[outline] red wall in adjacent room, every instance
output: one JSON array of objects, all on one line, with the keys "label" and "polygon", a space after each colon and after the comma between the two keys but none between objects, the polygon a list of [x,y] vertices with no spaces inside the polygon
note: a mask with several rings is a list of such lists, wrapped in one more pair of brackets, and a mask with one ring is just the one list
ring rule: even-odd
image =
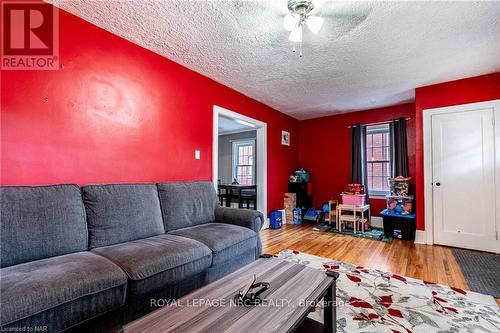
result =
[{"label": "red wall in adjacent room", "polygon": [[424,183],[423,136],[423,113],[425,109],[443,107],[491,100],[500,99],[500,72],[496,73],[453,81],[417,88],[415,92],[416,124],[416,175],[417,179],[416,186],[417,197],[416,203],[417,211],[417,226],[423,229],[425,224],[424,213]]},{"label": "red wall in adjacent room", "polygon": [[[343,114],[307,120],[300,123],[300,165],[310,171],[314,188],[314,206],[319,207],[330,198],[340,198],[340,194],[345,188],[349,181],[350,175],[350,130],[348,126],[353,124],[386,121],[401,117],[411,118],[407,123],[407,132],[409,163],[409,172],[413,182],[415,178],[415,110],[413,102],[384,108]],[[385,208],[385,199],[374,199],[370,201],[372,208],[372,215],[376,215]]]},{"label": "red wall in adjacent room", "polygon": [[[60,61],[63,68],[56,71],[1,71],[1,184],[15,185],[26,184],[70,183],[148,182],[184,180],[210,180],[212,176],[212,112],[214,104],[265,122],[268,126],[268,209],[281,209],[290,171],[298,166],[298,152],[299,122],[227,87],[93,25],[68,13],[60,11]],[[281,130],[291,132],[291,147],[281,146]],[[201,149],[201,160],[194,160],[194,149]]]}]

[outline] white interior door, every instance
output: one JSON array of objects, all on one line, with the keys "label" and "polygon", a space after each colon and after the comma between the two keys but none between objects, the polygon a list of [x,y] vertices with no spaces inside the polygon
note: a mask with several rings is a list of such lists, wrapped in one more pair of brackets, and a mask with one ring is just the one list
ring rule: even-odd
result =
[{"label": "white interior door", "polygon": [[434,243],[472,249],[495,252],[499,252],[496,230],[496,211],[495,158],[494,108],[488,107],[431,115],[432,155],[432,190],[434,233]]}]

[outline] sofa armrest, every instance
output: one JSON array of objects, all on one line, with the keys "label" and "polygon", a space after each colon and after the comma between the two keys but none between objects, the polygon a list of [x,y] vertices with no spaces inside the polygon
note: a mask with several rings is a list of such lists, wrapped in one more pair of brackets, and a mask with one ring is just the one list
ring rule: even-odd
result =
[{"label": "sofa armrest", "polygon": [[245,209],[231,208],[222,207],[218,206],[215,211],[215,222],[222,223],[232,224],[244,227],[251,229],[257,233],[259,233],[263,223],[263,214],[258,211]]}]

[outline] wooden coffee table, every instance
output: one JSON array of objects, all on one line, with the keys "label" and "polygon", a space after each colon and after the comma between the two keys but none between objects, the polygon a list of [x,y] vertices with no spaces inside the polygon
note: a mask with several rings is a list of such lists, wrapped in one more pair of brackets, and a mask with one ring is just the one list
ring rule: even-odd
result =
[{"label": "wooden coffee table", "polygon": [[[203,287],[149,314],[130,323],[123,327],[124,333],[195,332],[243,332],[247,333],[256,332],[292,332],[297,329],[317,302],[324,298],[324,332],[335,332],[335,276],[328,276],[325,272],[294,263],[275,258],[264,258],[254,262],[225,277]],[[256,306],[238,306],[234,301],[234,297],[254,273],[257,277],[256,282],[269,282],[270,288],[260,295],[264,303]]]}]

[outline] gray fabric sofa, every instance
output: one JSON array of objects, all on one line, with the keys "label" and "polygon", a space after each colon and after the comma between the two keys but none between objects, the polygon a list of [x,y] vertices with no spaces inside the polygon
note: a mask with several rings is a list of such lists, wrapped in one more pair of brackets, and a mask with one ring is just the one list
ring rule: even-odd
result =
[{"label": "gray fabric sofa", "polygon": [[89,185],[82,188],[74,185],[26,186],[0,186],[0,302],[0,325],[3,329],[44,327],[51,333],[85,326],[85,331],[90,331],[97,327],[100,318],[107,318],[104,322],[122,324],[155,308],[145,306],[151,298],[160,297],[177,298],[203,285],[219,278],[255,260],[262,253],[259,235],[263,217],[258,211],[218,207],[216,194],[211,182],[187,182],[183,183]]}]

